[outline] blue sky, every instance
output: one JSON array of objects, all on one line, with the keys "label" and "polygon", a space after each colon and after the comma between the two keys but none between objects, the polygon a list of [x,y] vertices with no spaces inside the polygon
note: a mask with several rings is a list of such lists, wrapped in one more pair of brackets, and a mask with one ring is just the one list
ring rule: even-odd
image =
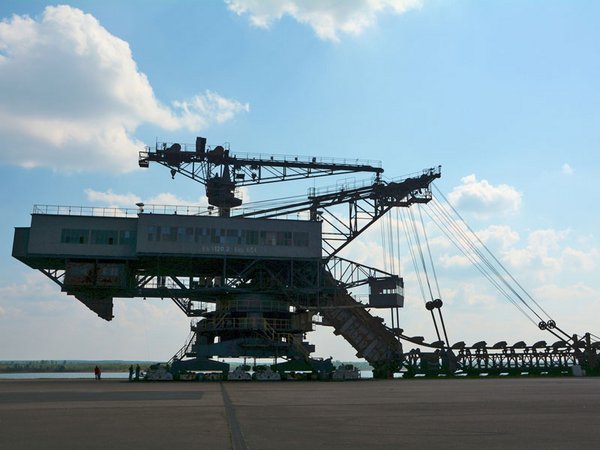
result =
[{"label": "blue sky", "polygon": [[[600,196],[597,174],[600,164],[600,32],[597,27],[600,5],[592,1],[473,1],[397,0],[332,2],[234,0],[227,2],[117,1],[58,3],[4,0],[0,5],[0,181],[4,192],[0,222],[0,262],[0,358],[107,358],[168,359],[187,336],[187,320],[172,303],[116,299],[116,318],[108,324],[61,292],[48,280],[10,257],[14,226],[28,226],[32,204],[133,206],[137,199],[150,203],[198,204],[204,201],[202,186],[181,178],[172,180],[164,168],[137,169],[137,152],[157,139],[193,143],[196,135],[207,136],[209,144],[230,143],[232,151],[381,159],[387,176],[396,177],[441,164],[443,177],[436,183],[527,289],[569,332],[599,331],[595,318],[600,311],[598,211],[594,204]],[[452,341],[553,339],[539,332],[478,278],[477,272],[458,263],[451,247],[434,240],[435,257]],[[408,296],[402,324],[409,334],[434,335],[414,284],[409,260],[401,260]],[[324,329],[309,336],[321,355],[351,359],[354,351]],[[374,230],[349,250],[352,257],[380,266],[378,230]],[[303,195],[307,185],[289,183],[280,192]],[[268,198],[270,190],[249,189],[245,195],[254,200]]]}]

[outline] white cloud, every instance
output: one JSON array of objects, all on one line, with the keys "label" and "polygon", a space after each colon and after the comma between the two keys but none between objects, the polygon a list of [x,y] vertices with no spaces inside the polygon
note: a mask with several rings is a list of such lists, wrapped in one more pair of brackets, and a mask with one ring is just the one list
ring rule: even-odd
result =
[{"label": "white cloud", "polygon": [[[518,233],[508,226],[502,225],[492,225],[484,229],[475,232],[477,237],[482,241],[492,254],[498,257],[505,251],[513,250],[515,245],[520,239]],[[439,247],[447,253],[440,254],[439,261],[442,267],[449,268],[466,267],[472,265],[474,261],[481,262],[481,258],[473,249],[470,244],[461,245],[464,252],[467,252],[468,256],[463,253],[456,253],[457,249],[453,246],[450,246],[450,241],[445,237],[438,237],[438,241],[446,240],[447,245]],[[487,256],[487,253],[479,243],[476,237],[472,237],[472,245],[481,252]],[[463,239],[456,236],[456,243],[463,243]],[[465,231],[465,236],[471,236],[471,232]],[[461,229],[466,229],[461,226]]]},{"label": "white cloud", "polygon": [[[91,359],[131,359],[166,360],[179,349],[189,331],[189,319],[169,300],[114,299],[115,320],[108,322],[100,319],[91,311],[73,297],[60,292],[60,288],[39,272],[30,270],[9,284],[0,287],[0,342],[7,344],[0,346],[0,359]],[[53,332],[48,333],[49,325]]]},{"label": "white cloud", "polygon": [[567,163],[564,163],[561,168],[561,173],[567,175],[571,175],[574,173],[574,169]]},{"label": "white cloud", "polygon": [[471,260],[467,256],[456,254],[452,255],[446,254],[442,254],[439,258],[439,262],[441,266],[445,268],[456,267],[465,267],[469,266],[473,264]]},{"label": "white cloud", "polygon": [[205,95],[198,95],[188,101],[177,101],[173,102],[173,106],[179,110],[181,123],[191,130],[206,128],[212,121],[220,124],[232,119],[235,115],[241,112],[249,112],[249,104],[243,104],[237,101],[225,98],[214,92],[206,91]]},{"label": "white cloud", "polygon": [[543,285],[535,289],[534,292],[535,296],[549,302],[550,301],[565,303],[565,301],[572,303],[582,301],[587,301],[591,300],[596,302],[600,302],[600,291],[593,288],[582,283],[576,283],[568,286],[562,286],[555,284],[549,284]]},{"label": "white cloud", "polygon": [[[111,188],[106,191],[97,191],[88,187],[84,192],[88,201],[96,203],[100,203],[104,206],[119,208],[120,207],[131,208],[137,203],[141,202],[147,205],[191,206],[208,206],[208,201],[206,196],[202,196],[196,199],[185,199],[168,192],[159,193],[149,197],[143,198],[131,192],[124,194],[114,193]],[[236,190],[236,196],[244,199],[247,203],[250,198],[246,186]]]},{"label": "white cloud", "polygon": [[4,286],[0,287],[0,303],[4,303],[3,304],[4,316],[14,318],[18,317],[24,320],[27,316],[36,315],[43,315],[63,312],[66,304],[58,299],[60,294],[55,287],[45,276],[38,272],[29,271],[20,282],[12,282]]},{"label": "white cloud", "polygon": [[560,274],[574,273],[580,276],[585,272],[590,273],[598,267],[599,252],[594,246],[583,250],[571,247],[567,241],[571,234],[569,230],[544,229],[532,231],[528,237],[526,246],[522,248],[511,247],[505,250],[502,256],[513,268],[530,271],[530,275],[542,282],[552,280]]},{"label": "white cloud", "polygon": [[552,268],[556,270],[560,268],[558,259],[554,256],[561,247],[561,243],[566,237],[569,231],[563,230],[544,229],[546,230],[536,230],[531,232],[528,237],[526,247],[522,248],[515,248],[508,250],[503,257],[515,268],[522,268],[533,265],[542,266],[546,268]]},{"label": "white cloud", "polygon": [[131,207],[142,200],[140,197],[132,193],[122,194],[115,194],[110,189],[105,192],[96,191],[91,189],[86,189],[85,193],[88,200],[94,202],[100,202],[107,206],[116,207],[122,206]]},{"label": "white cloud", "polygon": [[342,1],[330,0],[226,0],[229,9],[238,15],[249,14],[251,23],[256,27],[267,28],[274,22],[280,20],[287,15],[300,23],[310,26],[320,39],[338,42],[340,34],[360,35],[363,31],[376,23],[378,14],[389,12],[396,14],[402,14],[410,10],[418,8],[422,5],[422,0],[346,0]]},{"label": "white cloud", "polygon": [[474,283],[460,282],[452,289],[448,289],[444,290],[444,295],[448,297],[448,300],[453,301],[460,300],[460,302],[465,303],[472,306],[477,305],[487,307],[492,307],[497,301],[497,296],[488,293],[478,285]]},{"label": "white cloud", "polygon": [[477,236],[489,247],[494,247],[501,250],[510,248],[519,241],[519,234],[508,226],[504,225],[492,225],[487,228],[477,232]]},{"label": "white cloud", "polygon": [[48,6],[39,21],[26,16],[15,16],[0,22],[0,132],[3,137],[3,149],[0,155],[0,162],[25,167],[45,166],[64,171],[95,170],[129,171],[137,168],[137,152],[144,147],[133,135],[139,125],[146,123],[170,130],[185,128],[191,131],[197,131],[214,123],[221,123],[242,112],[249,111],[249,105],[222,96],[209,90],[188,100],[174,101],[170,108],[158,100],[146,75],[139,71],[128,43],[111,34],[91,15],[70,6]]},{"label": "white cloud", "polygon": [[514,187],[504,184],[495,186],[491,184],[486,180],[477,181],[476,175],[472,174],[461,179],[462,184],[454,188],[448,196],[449,201],[458,209],[462,211],[469,211],[479,218],[489,218],[493,216],[507,214],[512,214],[518,211],[521,204],[522,194],[517,191]]},{"label": "white cloud", "polygon": [[570,270],[580,270],[589,272],[593,270],[597,267],[598,251],[592,248],[587,252],[568,247],[563,250],[561,257],[561,263]]},{"label": "white cloud", "polygon": [[205,196],[199,198],[194,200],[181,198],[171,193],[166,192],[157,194],[153,196],[143,199],[139,196],[133,193],[121,194],[114,193],[111,189],[103,192],[87,188],[85,192],[87,199],[92,202],[102,203],[103,206],[132,208],[136,203],[141,202],[147,205],[196,206],[207,206],[207,200]]}]

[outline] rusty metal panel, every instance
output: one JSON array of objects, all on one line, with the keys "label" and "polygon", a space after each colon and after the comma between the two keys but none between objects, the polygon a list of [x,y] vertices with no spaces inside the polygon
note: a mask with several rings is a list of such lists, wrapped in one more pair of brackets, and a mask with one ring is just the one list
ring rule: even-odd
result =
[{"label": "rusty metal panel", "polygon": [[66,266],[64,284],[70,286],[93,286],[95,278],[95,264],[92,262],[67,262]]},{"label": "rusty metal panel", "polygon": [[124,288],[127,284],[125,264],[107,263],[98,263],[96,273],[96,286],[105,287],[115,287]]}]

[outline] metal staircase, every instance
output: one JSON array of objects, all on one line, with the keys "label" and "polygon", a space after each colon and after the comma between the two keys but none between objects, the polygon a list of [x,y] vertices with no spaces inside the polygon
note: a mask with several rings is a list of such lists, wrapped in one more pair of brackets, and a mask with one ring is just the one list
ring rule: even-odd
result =
[{"label": "metal staircase", "polygon": [[[356,349],[358,357],[366,359],[373,368],[375,377],[386,377],[399,370],[403,360],[403,352],[402,345],[395,335],[384,325],[383,319],[373,316],[365,309],[363,304],[354,299],[346,290],[340,288],[331,296],[327,306],[319,311],[326,322],[333,327],[335,335],[340,335]],[[328,276],[328,283],[337,284],[333,277]]]}]

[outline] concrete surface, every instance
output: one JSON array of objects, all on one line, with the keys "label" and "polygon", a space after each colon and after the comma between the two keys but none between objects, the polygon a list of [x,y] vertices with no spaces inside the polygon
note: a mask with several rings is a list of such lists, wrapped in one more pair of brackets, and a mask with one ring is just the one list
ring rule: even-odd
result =
[{"label": "concrete surface", "polygon": [[208,449],[339,449],[516,448],[529,449],[600,448],[600,378],[509,378],[501,379],[368,380],[355,382],[323,382],[133,383],[117,380],[0,380],[0,449],[137,449],[191,448]]}]

